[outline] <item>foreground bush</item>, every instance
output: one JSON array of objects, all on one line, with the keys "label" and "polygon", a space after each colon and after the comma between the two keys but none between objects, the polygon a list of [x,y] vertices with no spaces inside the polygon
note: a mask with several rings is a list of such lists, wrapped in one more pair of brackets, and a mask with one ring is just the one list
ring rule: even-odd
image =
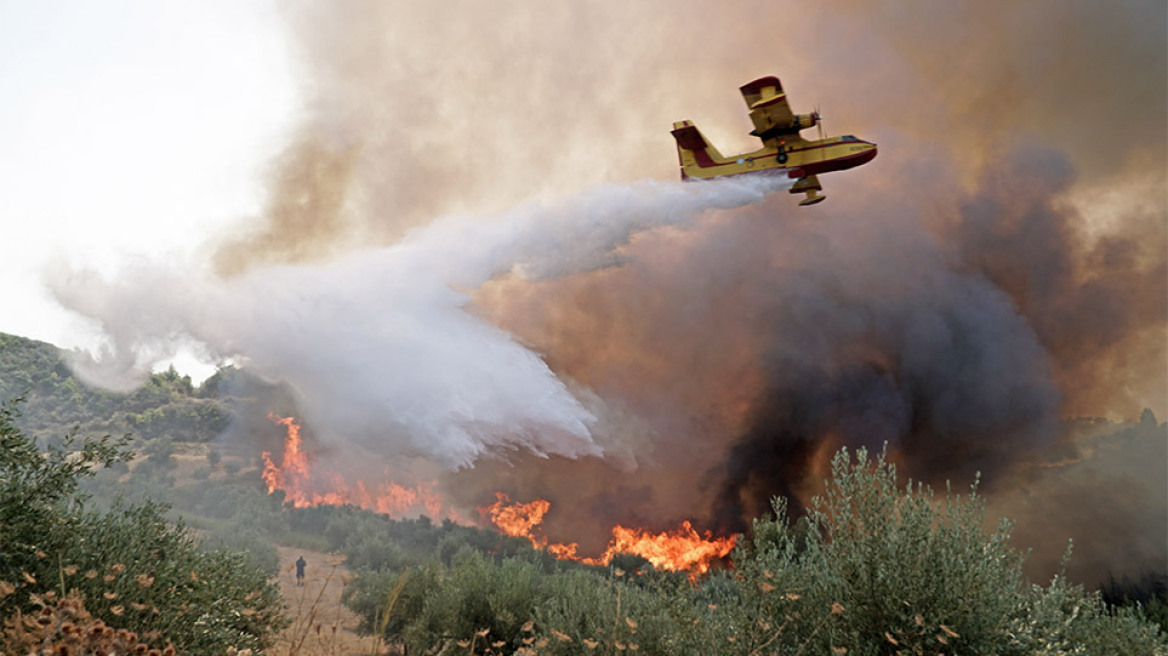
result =
[{"label": "foreground bush", "polygon": [[[694,616],[674,617],[670,605],[686,598],[690,586],[684,576],[658,575],[651,580],[629,580],[628,575],[568,564],[549,571],[544,563],[524,557],[510,557],[497,561],[467,548],[458,554],[449,567],[437,560],[399,572],[364,572],[348,589],[348,604],[364,617],[363,631],[380,633],[389,642],[404,643],[409,654],[444,649],[457,653],[496,654],[537,653],[546,655],[611,653],[626,649],[645,654],[684,654],[685,626]],[[692,605],[685,601],[683,611],[692,610]]]},{"label": "foreground bush", "polygon": [[127,458],[123,443],[109,440],[87,441],[73,449],[71,439],[43,453],[13,425],[14,406],[0,408],[0,619],[37,612],[37,606],[69,595],[82,601],[86,610],[107,625],[125,627],[153,644],[171,645],[184,653],[224,653],[228,647],[263,648],[284,624],[277,590],[262,572],[247,565],[245,556],[226,551],[201,551],[185,528],[168,525],[159,506],[117,507],[107,514],[88,511],[76,491],[79,478],[92,475],[96,468]]},{"label": "foreground bush", "polygon": [[[948,494],[940,500],[923,484],[898,486],[895,467],[881,454],[871,460],[862,448],[853,461],[845,449],[835,456],[826,494],[812,502],[803,532],[792,531],[782,503],[775,502],[776,520],[755,522],[753,534],[738,557],[745,580],[759,580],[759,573],[773,573],[779,587],[791,590],[813,606],[840,604],[842,612],[811,639],[816,654],[847,647],[847,654],[939,653],[952,654],[1165,654],[1165,643],[1155,624],[1142,620],[1132,608],[1109,613],[1099,596],[1070,585],[1060,575],[1046,587],[1029,585],[1021,574],[1024,557],[1010,546],[1011,525],[1004,520],[989,536],[982,531],[986,509],[974,486],[967,495]],[[811,626],[795,622],[788,629],[809,637]]]},{"label": "foreground bush", "polygon": [[835,456],[826,495],[811,502],[804,535],[795,536],[788,528],[784,504],[775,503],[776,520],[755,523],[749,558],[742,558],[744,567],[756,577],[758,568],[781,573],[782,585],[818,605],[840,604],[844,610],[830,626],[814,638],[819,652],[827,654],[832,647],[847,647],[852,654],[911,653],[996,653],[1006,646],[1015,618],[1025,613],[1022,556],[1009,547],[1010,525],[1004,521],[988,536],[983,533],[984,507],[974,488],[967,496],[948,494],[939,502],[923,484],[898,487],[895,468],[880,455],[871,463],[862,449],[854,465],[845,449]]},{"label": "foreground bush", "polygon": [[552,570],[528,557],[492,559],[465,549],[446,562],[436,559],[423,566],[364,571],[352,587],[347,602],[365,618],[364,629],[406,645],[410,653],[553,654],[843,654],[866,656],[902,654],[1026,654],[1143,655],[1168,654],[1164,635],[1135,608],[1111,610],[1099,598],[1057,576],[1047,587],[1029,584],[1020,573],[1024,558],[1009,545],[1011,525],[1004,521],[988,536],[983,530],[985,510],[975,486],[965,495],[948,493],[940,500],[924,485],[899,486],[895,468],[882,454],[870,459],[863,449],[853,459],[845,449],[834,457],[826,494],[812,501],[807,516],[793,525],[781,500],[774,503],[776,518],[758,521],[733,555],[733,570],[713,574],[695,585],[678,576],[653,572],[644,575],[567,565]]},{"label": "foreground bush", "polygon": [[3,629],[3,645],[14,654],[26,654],[30,656],[70,654],[146,654],[150,656],[178,656],[173,646],[162,649],[152,648],[148,642],[140,642],[137,633],[123,629],[116,629],[93,617],[77,597],[69,597],[53,603],[40,599],[41,611],[33,615],[26,615],[19,611],[5,622]]},{"label": "foreground bush", "polygon": [[269,576],[278,575],[280,567],[278,550],[275,545],[251,526],[239,521],[232,521],[217,527],[202,541],[201,548],[206,549],[228,551],[245,555],[248,566]]}]

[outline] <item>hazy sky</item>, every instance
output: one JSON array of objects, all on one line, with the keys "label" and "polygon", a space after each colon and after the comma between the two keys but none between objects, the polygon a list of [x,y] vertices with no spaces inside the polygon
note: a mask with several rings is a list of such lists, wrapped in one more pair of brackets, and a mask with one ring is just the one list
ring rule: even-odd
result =
[{"label": "hazy sky", "polygon": [[217,1],[146,2],[141,0],[14,2],[0,1],[0,223],[3,227],[3,256],[0,260],[0,331],[36,338],[64,346],[92,346],[94,337],[86,322],[61,309],[42,286],[43,271],[65,258],[106,269],[128,258],[184,252],[201,245],[211,233],[257,210],[263,198],[257,179],[287,130],[296,106],[286,33],[272,3]]}]

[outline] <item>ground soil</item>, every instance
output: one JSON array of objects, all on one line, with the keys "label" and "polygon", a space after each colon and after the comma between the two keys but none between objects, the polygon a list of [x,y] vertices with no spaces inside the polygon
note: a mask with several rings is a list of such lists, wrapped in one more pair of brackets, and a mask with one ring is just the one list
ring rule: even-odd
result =
[{"label": "ground soil", "polygon": [[[373,637],[362,637],[356,634],[359,617],[341,603],[342,590],[352,577],[338,555],[285,547],[278,547],[281,569],[278,575],[278,583],[293,622],[280,638],[275,647],[267,652],[281,656],[367,656],[386,653],[384,648],[375,652]],[[304,585],[297,587],[294,562],[302,555],[307,563]]]}]

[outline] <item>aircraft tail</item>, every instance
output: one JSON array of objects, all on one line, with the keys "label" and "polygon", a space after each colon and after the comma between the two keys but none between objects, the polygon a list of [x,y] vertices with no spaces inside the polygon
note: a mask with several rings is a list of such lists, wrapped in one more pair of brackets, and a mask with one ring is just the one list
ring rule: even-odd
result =
[{"label": "aircraft tail", "polygon": [[672,133],[676,140],[682,179],[714,177],[716,173],[716,166],[730,162],[705,138],[692,121],[685,120],[674,123]]}]

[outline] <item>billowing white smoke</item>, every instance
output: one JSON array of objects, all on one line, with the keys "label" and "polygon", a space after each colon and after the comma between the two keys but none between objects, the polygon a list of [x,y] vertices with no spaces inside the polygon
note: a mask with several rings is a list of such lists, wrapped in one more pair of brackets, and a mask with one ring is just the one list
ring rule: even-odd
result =
[{"label": "billowing white smoke", "polygon": [[101,322],[111,346],[97,358],[81,352],[73,360],[78,374],[94,384],[125,389],[141,382],[152,364],[172,355],[180,344],[191,343],[215,359],[232,358],[263,377],[288,384],[298,394],[302,412],[323,439],[365,444],[380,453],[424,455],[450,467],[466,467],[487,452],[517,448],[564,456],[603,455],[589,428],[597,419],[541,359],[506,333],[467,310],[469,292],[499,275],[517,275],[540,280],[615,264],[619,248],[641,230],[690,222],[707,210],[753,204],[786,183],[772,178],[693,184],[649,182],[599,187],[554,205],[525,205],[488,220],[449,215],[413,232],[397,245],[354,252],[328,264],[269,267],[224,280],[197,263],[156,262],[125,269],[116,280],[105,280],[85,270],[62,270],[50,275],[49,285],[64,306]]}]

